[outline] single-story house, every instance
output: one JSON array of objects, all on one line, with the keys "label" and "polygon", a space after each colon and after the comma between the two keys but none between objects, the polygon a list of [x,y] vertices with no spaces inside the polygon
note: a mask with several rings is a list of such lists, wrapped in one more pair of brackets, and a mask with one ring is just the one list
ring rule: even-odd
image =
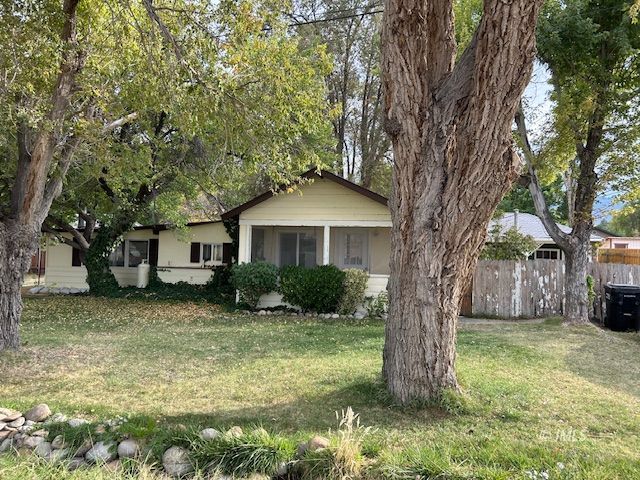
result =
[{"label": "single-story house", "polygon": [[[292,265],[310,266],[332,264],[344,269],[353,268],[367,270],[369,274],[367,295],[373,295],[386,290],[390,269],[389,265],[391,217],[386,198],[327,171],[318,172],[314,169],[302,174],[303,178],[314,182],[302,184],[292,192],[275,194],[267,192],[223,214],[224,220],[237,222],[239,227],[238,250],[237,262],[265,261],[279,266]],[[266,307],[281,304],[281,295],[274,293],[261,298],[260,305]]]},{"label": "single-story house", "polygon": [[[110,256],[111,269],[121,286],[129,286],[137,284],[137,267],[143,260],[158,268],[158,274],[161,280],[170,283],[181,281],[196,284],[205,284],[212,276],[211,267],[231,262],[232,242],[221,220],[188,223],[185,229],[173,229],[165,225],[138,226],[123,236],[124,240]],[[46,267],[45,286],[52,288],[72,288],[83,289],[88,288],[86,281],[86,269],[81,263],[78,251],[67,245],[54,240],[50,235],[46,235]]]},{"label": "single-story house", "polygon": [[603,241],[601,247],[603,249],[640,249],[640,237],[629,237],[607,236]]},{"label": "single-story house", "polygon": [[[137,265],[144,260],[157,267],[160,279],[171,284],[180,281],[203,284],[212,276],[211,267],[224,264],[263,261],[279,266],[292,265],[308,266],[333,264],[341,268],[356,268],[366,270],[369,275],[367,295],[373,295],[386,290],[389,274],[391,216],[387,198],[329,172],[312,169],[302,175],[303,181],[295,188],[276,193],[268,191],[223,214],[221,221],[194,222],[179,230],[166,225],[139,226],[124,235],[124,241],[111,256],[112,269],[121,285],[135,285],[137,281]],[[45,283],[49,287],[86,288],[86,271],[71,247],[61,243],[48,241]],[[521,233],[531,235],[539,245],[533,258],[562,259],[561,251],[546,232],[540,220],[534,215],[512,211],[497,219],[503,231],[515,226]],[[263,308],[281,304],[280,295],[273,293],[262,297],[260,304]],[[233,233],[235,243],[227,230],[228,226]],[[601,241],[600,237],[594,235],[593,241]],[[570,227],[559,225],[566,232]]]},{"label": "single-story house", "polygon": [[[562,251],[548,233],[539,217],[533,214],[514,211],[516,212],[506,212],[501,216],[492,220],[489,226],[489,231],[497,225],[500,226],[500,230],[503,232],[515,227],[521,234],[531,236],[537,244],[537,249],[531,254],[530,259],[549,259],[560,260],[564,259]],[[594,245],[603,241],[602,237],[596,233],[592,233],[591,237],[591,241]],[[565,233],[571,233],[571,227],[557,223],[558,227]]]}]

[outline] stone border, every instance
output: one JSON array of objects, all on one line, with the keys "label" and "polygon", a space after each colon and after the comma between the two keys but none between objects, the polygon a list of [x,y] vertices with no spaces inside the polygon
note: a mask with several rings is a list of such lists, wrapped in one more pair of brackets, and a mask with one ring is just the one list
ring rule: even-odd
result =
[{"label": "stone border", "polygon": [[[95,442],[87,437],[77,449],[65,443],[65,439],[61,434],[50,440],[48,428],[54,424],[66,423],[72,429],[91,423],[83,418],[68,418],[62,413],[53,414],[47,404],[42,403],[35,406],[24,413],[8,408],[0,408],[0,454],[31,455],[48,462],[64,465],[69,471],[94,466],[101,466],[113,472],[121,469],[123,460],[138,460],[142,463],[149,459],[149,452],[145,455],[143,446],[137,439],[125,438],[119,441],[99,440],[101,434],[105,433],[107,428],[115,431],[128,420],[122,417],[100,423],[94,428]],[[164,451],[159,471],[172,478],[185,478],[195,472],[189,450],[181,446],[173,445]],[[300,459],[307,452],[313,452],[329,447],[329,440],[320,436],[314,436],[307,442],[297,445],[296,459]],[[223,436],[232,437],[241,437],[244,433],[241,427],[235,426],[223,433],[213,428],[206,428],[200,431],[199,436],[202,441],[213,441]],[[246,479],[251,480],[269,480],[273,478],[287,478],[291,463],[282,463],[273,476],[254,473]],[[214,480],[232,480],[237,477],[212,472],[210,478]],[[269,434],[263,429],[258,429],[251,433]]]}]

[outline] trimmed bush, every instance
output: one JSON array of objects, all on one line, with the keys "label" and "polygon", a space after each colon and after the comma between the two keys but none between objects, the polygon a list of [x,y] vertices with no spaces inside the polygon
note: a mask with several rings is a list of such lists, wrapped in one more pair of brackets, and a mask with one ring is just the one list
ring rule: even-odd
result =
[{"label": "trimmed bush", "polygon": [[343,293],[345,273],[333,265],[324,265],[311,268],[296,266],[284,266],[280,272],[280,284],[279,291],[283,296],[283,300],[299,307],[304,311],[314,311],[320,313],[336,312]]},{"label": "trimmed bush", "polygon": [[368,280],[368,275],[366,271],[358,269],[344,269],[345,277],[343,287],[343,293],[338,306],[338,313],[345,315],[349,315],[354,313],[359,305],[363,304]]},{"label": "trimmed bush", "polygon": [[252,309],[256,308],[261,295],[277,290],[278,269],[275,265],[264,262],[256,262],[254,263],[245,263],[232,266],[231,281],[233,285],[239,292],[241,301],[249,305]]}]

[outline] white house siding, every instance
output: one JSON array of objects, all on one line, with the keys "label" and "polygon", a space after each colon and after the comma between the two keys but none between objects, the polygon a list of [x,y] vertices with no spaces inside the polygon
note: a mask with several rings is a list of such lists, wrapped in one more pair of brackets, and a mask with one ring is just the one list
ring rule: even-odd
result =
[{"label": "white house siding", "polygon": [[370,222],[391,222],[390,210],[385,206],[371,199],[329,180],[323,179],[315,179],[312,183],[304,185],[298,190],[291,193],[281,193],[240,213],[240,221],[259,221],[268,222],[273,225],[287,225],[283,221],[295,223],[297,221],[307,222],[311,221]]},{"label": "white house siding", "polygon": [[[86,281],[87,272],[85,266],[72,266],[72,253],[73,249],[68,245],[61,243],[57,243],[48,236],[46,249],[47,253],[46,259],[45,280],[45,286],[55,288],[74,288],[85,289],[89,287]],[[130,286],[137,284],[137,268],[119,267],[110,267],[120,286]],[[136,230],[125,234],[124,238],[130,240],[148,240],[152,238],[158,238],[151,229],[145,229],[143,230]]]},{"label": "white house siding", "polygon": [[179,230],[164,230],[159,233],[158,274],[160,280],[169,283],[176,283],[181,281],[194,284],[204,284],[212,277],[212,267],[222,262],[193,263],[190,260],[191,242],[217,244],[232,243],[222,221],[192,225]]},{"label": "white house siding", "polygon": [[213,223],[205,223],[188,226],[183,229],[174,230],[176,229],[160,231],[159,236],[158,267],[188,267],[192,269],[203,267],[203,264],[195,263],[190,263],[190,246],[192,242],[218,244],[231,243],[231,239],[227,233],[222,221]]}]

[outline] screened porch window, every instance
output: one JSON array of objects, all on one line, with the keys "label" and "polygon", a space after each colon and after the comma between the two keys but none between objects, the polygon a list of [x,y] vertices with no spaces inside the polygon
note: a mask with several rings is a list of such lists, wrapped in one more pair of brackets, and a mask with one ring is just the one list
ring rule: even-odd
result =
[{"label": "screened porch window", "polygon": [[298,265],[308,267],[312,267],[316,265],[316,239],[314,235],[306,233],[296,232],[280,232],[279,253],[279,262],[280,266],[293,265]]},{"label": "screened porch window", "polygon": [[368,268],[368,241],[367,232],[360,230],[348,230],[340,233],[339,242],[339,263],[341,268],[359,268],[364,269]]}]

